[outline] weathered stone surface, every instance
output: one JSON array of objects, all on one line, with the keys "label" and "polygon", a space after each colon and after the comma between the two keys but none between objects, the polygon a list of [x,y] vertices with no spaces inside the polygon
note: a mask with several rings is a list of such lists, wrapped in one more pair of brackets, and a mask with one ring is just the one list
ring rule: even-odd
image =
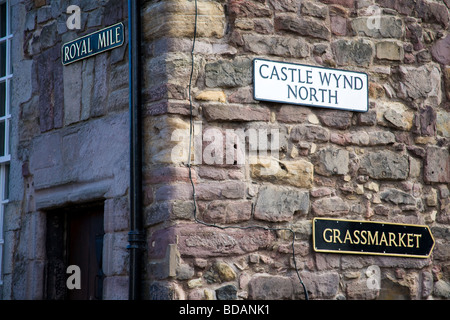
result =
[{"label": "weathered stone surface", "polygon": [[310,47],[307,42],[300,38],[296,38],[264,35],[252,34],[246,34],[243,36],[244,46],[245,50],[261,55],[274,55],[286,57],[302,58],[310,56]]},{"label": "weathered stone surface", "polygon": [[286,12],[299,12],[301,4],[301,0],[269,0],[270,5],[274,8],[275,11]]},{"label": "weathered stone surface", "polygon": [[431,295],[433,290],[433,276],[431,272],[425,271],[423,272],[422,273],[422,298],[425,298]]},{"label": "weathered stone surface", "polygon": [[176,226],[158,230],[153,233],[148,239],[149,247],[149,257],[156,259],[164,258],[169,244],[178,243],[178,247],[181,257],[188,256],[186,257],[206,258],[218,256],[249,253],[261,249],[265,248],[274,240],[274,236],[272,232],[259,229],[254,229],[248,230],[244,233],[240,230],[228,229],[230,230],[221,230],[216,228],[190,224],[188,225]]},{"label": "weathered stone surface", "polygon": [[324,19],[328,16],[328,7],[324,5],[318,4],[320,3],[315,3],[311,1],[303,1],[301,5],[301,12],[302,14]]},{"label": "weathered stone surface", "polygon": [[277,121],[290,123],[291,122],[299,122],[301,123],[307,121],[310,114],[311,114],[311,110],[308,108],[304,107],[287,105],[283,105],[279,110],[277,113]]},{"label": "weathered stone surface", "polygon": [[330,15],[330,19],[331,31],[334,35],[343,36],[347,35],[348,31],[348,25],[349,23],[347,18],[343,16],[339,15],[336,15],[332,14],[334,15]]},{"label": "weathered stone surface", "polygon": [[424,177],[425,181],[429,182],[433,182],[450,183],[450,156],[448,148],[442,148],[431,146],[427,147],[427,152],[424,169]]},{"label": "weathered stone surface", "polygon": [[399,69],[400,82],[398,85],[398,96],[402,98],[406,98],[408,97],[414,99],[423,98],[425,99],[434,105],[439,105],[442,99],[441,86],[441,76],[439,68],[432,64],[427,64],[419,67],[405,66],[400,66]]},{"label": "weathered stone surface", "polygon": [[236,121],[240,122],[255,121],[268,121],[270,118],[270,110],[264,107],[258,106],[252,106],[244,105],[244,106],[233,104],[208,104],[203,106],[203,113],[207,120],[214,121],[220,120],[223,121]]},{"label": "weathered stone surface", "polygon": [[281,276],[273,276],[266,274],[259,274],[252,277],[248,284],[249,292],[249,299],[256,300],[281,300],[292,299],[293,291],[294,291],[292,282],[290,278]]},{"label": "weathered stone surface", "polygon": [[368,40],[364,39],[354,40],[347,40],[342,39],[332,42],[332,48],[336,59],[336,63],[343,66],[356,64],[358,66],[368,67],[372,63],[374,52],[373,44]]},{"label": "weathered stone surface", "polygon": [[320,150],[315,154],[313,162],[315,166],[315,172],[319,174],[327,176],[338,175],[344,175],[348,173],[349,157],[349,152],[345,150],[332,147],[328,147]]},{"label": "weathered stone surface", "polygon": [[252,201],[223,201],[217,200],[215,201],[211,201],[203,214],[203,218],[205,222],[220,223],[236,223],[244,221],[248,221],[251,217],[252,209]]},{"label": "weathered stone surface", "polygon": [[346,292],[349,299],[356,300],[372,300],[377,298],[379,294],[380,290],[368,288],[367,283],[367,279],[363,279],[361,280],[354,280],[347,283]]},{"label": "weathered stone surface", "polygon": [[418,132],[423,136],[432,136],[432,137],[436,135],[436,121],[437,117],[436,110],[430,106],[426,106],[426,107],[421,109],[416,117],[416,124]]},{"label": "weathered stone surface", "polygon": [[390,101],[389,103],[383,102],[377,104],[376,113],[377,119],[377,123],[382,126],[392,127],[406,131],[411,129],[413,125],[414,119],[414,112],[411,110],[403,103],[394,101]]},{"label": "weathered stone surface", "polygon": [[[144,31],[143,29],[144,37],[152,39],[159,38],[164,36],[169,37],[189,37],[193,35],[194,29],[195,2],[165,1],[161,2],[150,3],[143,9]],[[198,9],[197,37],[214,37],[219,38],[223,37],[225,29],[225,16],[222,4],[214,2],[198,2]]]},{"label": "weathered stone surface", "polygon": [[275,17],[275,26],[276,30],[288,31],[304,36],[308,36],[327,40],[331,37],[331,32],[324,22],[308,17],[303,17],[296,15],[279,15]]},{"label": "weathered stone surface", "polygon": [[296,213],[306,214],[309,210],[309,193],[306,191],[302,191],[292,188],[272,186],[264,186],[260,188],[254,214],[255,219],[275,222],[284,221],[290,221]]},{"label": "weathered stone surface", "polygon": [[403,46],[402,44],[395,41],[381,41],[383,42],[378,42],[376,45],[376,55],[378,59],[390,60],[393,61],[402,61],[404,57],[404,53]]},{"label": "weathered stone surface", "polygon": [[402,104],[396,103],[398,104],[391,104],[389,109],[385,111],[383,115],[385,120],[392,126],[399,129],[407,131],[410,130],[413,124],[413,113],[410,111]]},{"label": "weathered stone surface", "polygon": [[374,146],[381,145],[385,145],[392,144],[396,142],[395,136],[392,132],[388,131],[371,131],[373,132],[368,132],[369,140],[369,145]]},{"label": "weathered stone surface", "polygon": [[450,16],[449,18],[449,13],[445,5],[441,3],[424,0],[418,0],[415,7],[415,11],[418,17],[423,19],[424,21],[434,23],[438,23],[442,25],[446,30],[449,25]]},{"label": "weathered stone surface", "polygon": [[[124,114],[119,114],[114,116],[106,117],[93,121],[79,127],[77,131],[73,132],[69,129],[50,132],[35,139],[31,149],[30,169],[35,178],[34,186],[36,190],[66,184],[70,182],[80,182],[80,191],[89,192],[88,184],[81,188],[82,182],[93,182],[91,192],[98,187],[98,191],[105,190],[101,185],[105,184],[107,180],[115,176],[120,177],[117,171],[124,169],[128,152],[122,146],[128,142],[128,117]],[[70,198],[77,188],[71,185],[64,196]],[[82,159],[91,159],[86,162]],[[93,141],[92,136],[97,137]],[[54,193],[55,200],[58,197]]]},{"label": "weathered stone surface", "polygon": [[392,189],[392,188],[381,192],[380,194],[380,198],[384,201],[392,203],[396,205],[415,205],[416,203],[416,199],[411,195],[407,193],[397,189]]},{"label": "weathered stone surface", "polygon": [[222,261],[217,261],[214,266],[221,280],[221,281],[225,282],[235,280],[236,278],[236,274],[235,272],[226,262]]},{"label": "weathered stone surface", "polygon": [[233,285],[226,285],[215,290],[217,300],[233,300],[237,299],[237,288]]},{"label": "weathered stone surface", "polygon": [[403,180],[407,178],[409,173],[409,161],[407,155],[401,155],[397,153],[390,151],[385,151],[373,152],[366,154],[361,157],[360,165],[362,170],[368,174],[371,178],[378,179],[386,179]]},{"label": "weathered stone surface", "polygon": [[450,112],[449,112],[442,110],[438,110],[436,114],[436,130],[438,135],[448,138],[450,138]]},{"label": "weathered stone surface", "polygon": [[57,54],[53,48],[52,49],[48,49],[46,54],[41,54],[35,62],[39,71],[37,75],[37,81],[40,83],[38,91],[39,101],[38,105],[39,111],[39,122],[41,132],[46,132],[52,129],[62,127],[64,115],[63,109],[64,103],[63,101],[64,93],[62,65],[58,65],[54,66],[54,62],[57,58]]},{"label": "weathered stone surface", "polygon": [[292,128],[290,137],[293,142],[307,141],[320,142],[326,142],[330,139],[330,135],[329,131],[321,126],[316,125],[312,125],[306,124],[308,125],[298,125]]},{"label": "weathered stone surface", "polygon": [[160,117],[147,117],[144,121],[144,147],[144,151],[151,163],[182,163],[187,160],[187,154],[186,150],[188,150],[189,122],[174,117],[162,116]]},{"label": "weathered stone surface", "polygon": [[245,104],[258,103],[258,101],[254,100],[253,95],[253,87],[251,86],[246,86],[248,87],[243,87],[237,88],[230,93],[228,93],[228,101],[231,103],[241,103]]},{"label": "weathered stone surface", "polygon": [[340,5],[344,7],[350,8],[354,8],[355,4],[355,0],[321,0],[321,2],[328,4],[335,4]]},{"label": "weathered stone surface", "polygon": [[179,242],[179,250],[181,255],[196,257],[201,258],[227,255],[242,254],[251,252],[266,248],[273,242],[274,236],[272,232],[259,229],[248,230],[244,233],[240,230],[228,229],[230,230],[220,230],[216,228],[206,227],[200,227],[196,225],[185,226],[179,227],[177,231]]},{"label": "weathered stone surface", "polygon": [[450,35],[448,35],[444,38],[439,40],[433,45],[431,49],[431,53],[435,61],[436,61],[444,65],[449,65],[450,63]]},{"label": "weathered stone surface", "polygon": [[338,273],[330,271],[328,272],[322,273],[303,271],[300,274],[300,275],[305,285],[308,290],[310,298],[317,299],[330,299],[335,297],[338,292],[339,288],[339,284],[340,278]]},{"label": "weathered stone surface", "polygon": [[252,83],[252,59],[239,57],[232,60],[221,60],[211,63],[205,65],[205,84],[209,87],[235,87],[248,85]]},{"label": "weathered stone surface", "polygon": [[262,3],[252,1],[238,0],[231,0],[230,3],[230,15],[233,17],[247,17],[249,18],[270,16],[271,12],[268,6]]},{"label": "weathered stone surface", "polygon": [[340,216],[349,212],[350,208],[349,204],[339,197],[332,197],[328,198],[324,198],[316,200],[312,205],[312,210],[315,215],[320,216]]},{"label": "weathered stone surface", "polygon": [[328,127],[330,127],[338,129],[346,129],[350,127],[353,114],[352,112],[341,111],[327,110],[321,110],[318,114],[318,118],[320,119],[321,123]]},{"label": "weathered stone surface", "polygon": [[215,90],[216,91],[209,90],[205,90],[200,92],[194,97],[198,100],[207,101],[211,101],[222,102],[222,103],[226,102],[226,96],[224,92]]},{"label": "weathered stone surface", "polygon": [[311,188],[313,184],[314,168],[313,164],[305,160],[287,161],[280,161],[276,159],[259,157],[259,158],[252,161],[250,167],[251,173],[251,177],[255,179],[270,182],[277,184],[288,184],[292,186],[303,188]]},{"label": "weathered stone surface", "polygon": [[434,284],[434,288],[433,293],[438,296],[443,298],[448,299],[450,298],[450,284],[447,282],[443,280],[439,280]]},{"label": "weathered stone surface", "polygon": [[384,7],[387,7],[395,10],[402,14],[408,15],[412,15],[415,5],[415,1],[413,0],[399,0],[395,1],[385,0],[376,0],[376,3]]},{"label": "weathered stone surface", "polygon": [[353,19],[351,23],[353,29],[356,34],[359,35],[377,38],[401,38],[403,35],[403,23],[401,19],[393,16],[380,16],[379,19],[380,27],[374,28],[370,25],[369,17],[361,17]]}]

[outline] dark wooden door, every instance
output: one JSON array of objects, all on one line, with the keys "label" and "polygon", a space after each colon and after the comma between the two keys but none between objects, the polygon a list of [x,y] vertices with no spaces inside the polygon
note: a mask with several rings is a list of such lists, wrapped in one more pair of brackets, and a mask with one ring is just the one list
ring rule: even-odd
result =
[{"label": "dark wooden door", "polygon": [[102,299],[103,280],[102,262],[103,240],[104,231],[103,224],[103,210],[97,209],[85,209],[84,211],[71,213],[67,215],[68,222],[67,226],[67,243],[68,265],[75,265],[79,266],[81,273],[81,289],[77,289],[67,290],[67,299],[72,300],[98,300]]}]

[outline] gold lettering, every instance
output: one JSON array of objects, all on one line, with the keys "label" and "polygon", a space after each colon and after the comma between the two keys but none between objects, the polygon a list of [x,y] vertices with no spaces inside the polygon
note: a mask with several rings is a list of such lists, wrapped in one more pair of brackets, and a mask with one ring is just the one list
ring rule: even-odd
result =
[{"label": "gold lettering", "polygon": [[408,245],[406,246],[411,247],[413,247],[412,241],[413,243],[413,237],[412,239],[413,234],[409,233],[407,235],[407,241]]},{"label": "gold lettering", "polygon": [[403,233],[398,233],[398,236],[399,246],[406,247],[406,245],[404,241],[403,240],[404,236],[405,238],[405,234]]},{"label": "gold lettering", "polygon": [[354,239],[354,244],[359,244],[360,242],[359,234],[360,232],[359,230],[355,230],[353,234],[356,239],[355,241]]},{"label": "gold lettering", "polygon": [[386,236],[384,232],[382,232],[382,233],[379,245],[382,245],[383,241],[387,247],[388,246],[389,246],[387,242]]},{"label": "gold lettering", "polygon": [[345,244],[348,238],[350,244],[353,244],[353,242],[351,238],[350,231],[348,230],[347,229],[346,234],[344,240],[344,242]]},{"label": "gold lettering", "polygon": [[397,247],[397,243],[395,241],[396,236],[395,233],[389,232],[389,246],[392,246],[392,242],[393,244],[393,245]]},{"label": "gold lettering", "polygon": [[419,234],[414,234],[414,236],[416,239],[416,248],[419,248],[419,238],[423,235]]},{"label": "gold lettering", "polygon": [[366,230],[362,230],[361,232],[361,236],[363,240],[361,240],[361,244],[364,245],[367,243],[367,239],[366,236],[367,232]]},{"label": "gold lettering", "polygon": [[372,238],[372,234],[369,230],[368,232],[368,245],[379,245],[378,242],[378,232],[377,230]]},{"label": "gold lettering", "polygon": [[331,234],[330,233],[330,237],[327,238],[326,233],[329,232],[331,233],[332,231],[333,230],[328,228],[324,230],[323,234],[323,238],[325,242],[329,243],[333,241],[332,238]]},{"label": "gold lettering", "polygon": [[338,243],[342,243],[341,239],[340,238],[340,230],[337,229],[333,229],[333,243],[337,243],[336,240],[336,239],[340,242]]}]

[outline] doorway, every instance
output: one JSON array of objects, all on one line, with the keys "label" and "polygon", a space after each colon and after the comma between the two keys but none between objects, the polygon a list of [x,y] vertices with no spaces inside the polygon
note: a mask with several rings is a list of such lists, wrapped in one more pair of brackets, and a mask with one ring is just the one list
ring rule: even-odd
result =
[{"label": "doorway", "polygon": [[[104,227],[103,203],[55,210],[47,214],[47,226],[46,247],[47,253],[46,280],[46,298],[53,300],[102,300],[103,280],[102,260]],[[79,278],[80,289],[68,289],[66,282],[71,274],[67,274],[67,268],[72,265],[78,266],[80,271]]]}]

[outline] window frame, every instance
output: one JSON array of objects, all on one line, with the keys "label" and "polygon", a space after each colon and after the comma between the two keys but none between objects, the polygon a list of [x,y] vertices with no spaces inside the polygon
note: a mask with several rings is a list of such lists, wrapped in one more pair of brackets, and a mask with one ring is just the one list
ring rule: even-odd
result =
[{"label": "window frame", "polygon": [[11,79],[13,78],[11,63],[11,44],[13,36],[11,31],[10,16],[10,4],[8,0],[0,0],[0,5],[6,5],[6,35],[0,38],[0,45],[6,42],[5,67],[5,75],[0,78],[0,83],[5,83],[5,115],[0,118],[0,122],[5,122],[4,143],[4,149],[0,158],[0,286],[3,285],[3,261],[5,241],[4,236],[4,218],[5,206],[9,201],[8,188],[7,184],[9,183],[9,168],[11,159],[9,142],[10,144],[10,127],[11,119],[10,96]]}]

